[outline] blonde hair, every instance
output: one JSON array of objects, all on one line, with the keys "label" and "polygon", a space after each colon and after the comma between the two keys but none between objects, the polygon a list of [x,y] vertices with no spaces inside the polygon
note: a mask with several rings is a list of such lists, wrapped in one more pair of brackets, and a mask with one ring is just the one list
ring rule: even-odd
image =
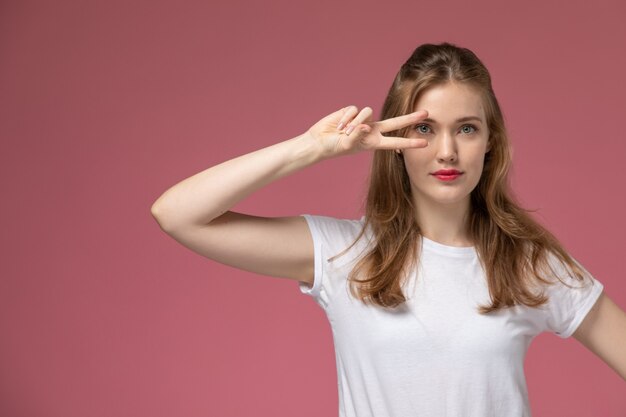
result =
[{"label": "blonde hair", "polygon": [[[439,44],[424,44],[418,47],[400,69],[395,78],[383,105],[380,120],[411,113],[421,94],[431,87],[453,82],[474,86],[482,95],[491,146],[486,155],[480,181],[470,195],[469,233],[486,274],[492,304],[479,306],[478,312],[482,314],[518,304],[536,307],[546,303],[548,299],[542,292],[535,294],[530,289],[539,282],[550,283],[541,273],[550,271],[551,276],[556,275],[549,260],[552,254],[579,280],[584,280],[585,273],[551,233],[536,221],[516,202],[507,180],[513,157],[502,113],[492,87],[488,70],[472,51],[446,42]],[[409,270],[416,267],[418,260],[417,250],[421,235],[420,226],[416,220],[409,179],[402,156],[392,150],[374,150],[368,191],[365,203],[365,222],[357,238],[350,246],[329,260],[345,253],[363,236],[367,228],[371,227],[375,244],[355,265],[348,277],[351,293],[365,303],[373,303],[383,307],[396,307],[407,300],[401,289]],[[407,137],[410,126],[395,131],[387,132],[389,136]]]}]

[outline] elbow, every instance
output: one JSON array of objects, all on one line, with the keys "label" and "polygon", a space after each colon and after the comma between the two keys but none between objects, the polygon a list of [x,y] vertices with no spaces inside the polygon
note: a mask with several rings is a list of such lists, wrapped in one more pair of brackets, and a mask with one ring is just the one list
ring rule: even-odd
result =
[{"label": "elbow", "polygon": [[153,203],[150,209],[150,212],[153,217],[158,221],[160,214],[161,209],[160,208],[157,203],[156,201],[155,203]]},{"label": "elbow", "polygon": [[151,215],[158,221],[161,216],[162,218],[162,204],[160,203],[161,199],[162,198],[160,198],[153,202],[151,206],[150,211]]},{"label": "elbow", "polygon": [[166,220],[166,217],[163,208],[156,202],[150,207],[150,212],[152,216],[156,221],[162,230],[167,233],[171,229],[170,222]]},{"label": "elbow", "polygon": [[153,218],[155,219],[162,231],[171,236],[179,230],[187,228],[187,224],[179,218],[181,216],[176,216],[176,211],[160,203],[156,202],[151,206],[150,212]]}]

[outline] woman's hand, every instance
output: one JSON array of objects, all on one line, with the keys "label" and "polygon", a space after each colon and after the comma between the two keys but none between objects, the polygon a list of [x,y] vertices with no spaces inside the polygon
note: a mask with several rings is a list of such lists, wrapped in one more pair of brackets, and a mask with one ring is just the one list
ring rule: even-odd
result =
[{"label": "woman's hand", "polygon": [[362,150],[419,148],[428,146],[428,140],[420,139],[384,136],[381,133],[397,130],[416,123],[429,115],[426,110],[420,110],[416,112],[376,122],[371,120],[372,111],[371,107],[365,107],[359,112],[357,106],[347,106],[323,118],[307,131],[309,138],[321,146],[323,155],[328,158],[338,156],[356,153]]}]

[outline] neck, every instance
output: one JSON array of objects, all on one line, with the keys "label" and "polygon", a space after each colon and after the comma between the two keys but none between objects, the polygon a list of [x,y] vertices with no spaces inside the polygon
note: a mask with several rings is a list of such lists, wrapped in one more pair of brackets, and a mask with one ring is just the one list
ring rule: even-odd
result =
[{"label": "neck", "polygon": [[435,203],[431,200],[424,198],[419,199],[416,203],[416,217],[423,235],[427,238],[445,245],[462,247],[473,246],[473,243],[469,237],[468,226],[470,203],[469,197],[460,202],[448,204]]}]

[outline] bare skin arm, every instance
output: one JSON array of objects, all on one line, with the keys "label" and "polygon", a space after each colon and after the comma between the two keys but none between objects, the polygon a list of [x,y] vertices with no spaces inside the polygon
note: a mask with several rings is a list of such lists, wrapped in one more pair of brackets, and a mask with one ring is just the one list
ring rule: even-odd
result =
[{"label": "bare skin arm", "polygon": [[260,274],[293,279],[312,284],[314,259],[312,238],[305,220],[302,216],[276,217],[261,217],[228,210],[255,191],[277,180],[320,161],[365,150],[417,148],[427,146],[426,140],[382,136],[383,133],[416,123],[427,116],[427,111],[421,111],[378,122],[371,121],[372,108],[366,107],[360,111],[354,106],[349,106],[326,116],[301,135],[232,159],[204,170],[182,181],[165,191],[152,205],[151,212],[164,232],[188,248],[212,260],[241,269]]},{"label": "bare skin arm", "polygon": [[600,296],[588,314],[572,336],[607,364],[611,368],[626,381],[626,313],[611,299],[603,292]]}]

